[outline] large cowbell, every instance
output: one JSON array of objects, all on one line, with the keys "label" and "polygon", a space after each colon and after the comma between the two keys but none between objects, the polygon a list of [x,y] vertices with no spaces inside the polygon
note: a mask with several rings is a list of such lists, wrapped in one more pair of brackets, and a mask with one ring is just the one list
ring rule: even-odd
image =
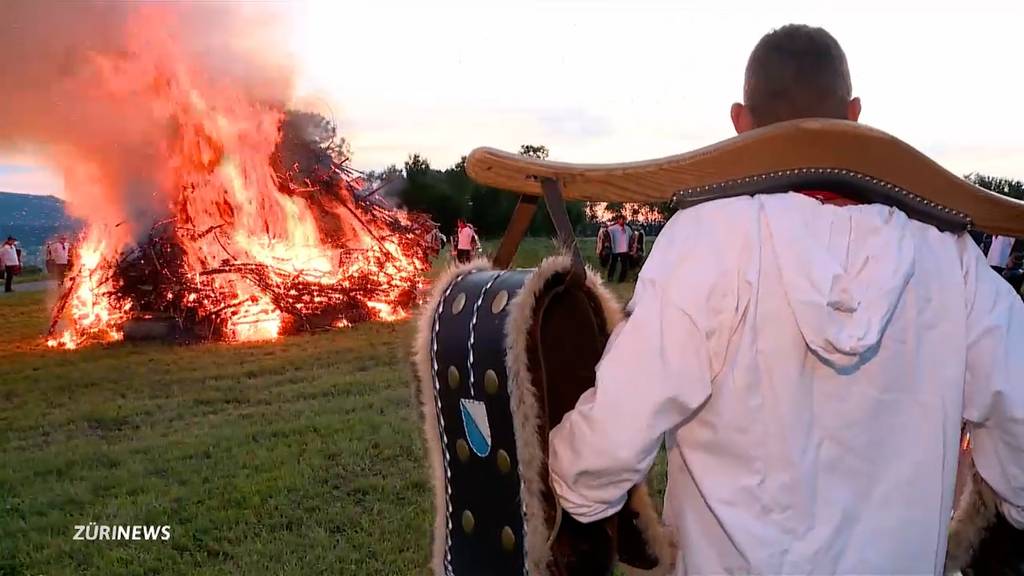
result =
[{"label": "large cowbell", "polygon": [[665,573],[671,566],[671,550],[644,485],[635,487],[624,510],[608,520],[586,525],[561,512],[548,485],[547,435],[585,390],[594,385],[594,371],[614,324],[621,319],[621,308],[592,273],[582,282],[571,282],[569,257],[552,257],[535,270],[494,270],[484,261],[453,269],[436,284],[433,297],[424,310],[416,345],[428,454],[434,474],[435,512],[433,563],[435,574],[457,576],[506,575],[610,575],[617,560],[649,573]]}]

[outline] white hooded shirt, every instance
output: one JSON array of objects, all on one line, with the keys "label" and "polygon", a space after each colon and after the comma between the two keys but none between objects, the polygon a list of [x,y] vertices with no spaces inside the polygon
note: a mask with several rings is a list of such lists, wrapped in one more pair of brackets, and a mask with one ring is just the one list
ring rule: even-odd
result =
[{"label": "white hooded shirt", "polygon": [[565,511],[586,522],[612,515],[624,504],[626,491],[646,477],[664,437],[668,455],[668,479],[663,517],[675,529],[679,545],[677,574],[938,574],[943,568],[948,523],[951,515],[961,421],[972,421],[975,462],[980,472],[1005,501],[1003,510],[1018,527],[1024,522],[1024,415],[1024,303],[987,265],[984,255],[967,235],[955,235],[909,219],[897,209],[876,205],[836,207],[793,193],[719,200],[676,213],[662,232],[641,272],[628,319],[615,330],[597,370],[597,383],[550,434],[550,480]]}]

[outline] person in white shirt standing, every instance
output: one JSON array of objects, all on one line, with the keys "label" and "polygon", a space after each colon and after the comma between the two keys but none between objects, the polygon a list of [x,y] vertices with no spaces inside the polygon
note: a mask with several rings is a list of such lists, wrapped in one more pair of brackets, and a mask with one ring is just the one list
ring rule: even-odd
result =
[{"label": "person in white shirt standing", "polygon": [[13,292],[13,280],[14,276],[20,273],[21,264],[20,257],[16,247],[17,239],[9,235],[4,244],[0,246],[0,264],[4,269],[5,284],[4,291],[8,293]]},{"label": "person in white shirt standing", "polygon": [[69,252],[70,246],[65,235],[60,235],[58,242],[49,244],[47,248],[47,260],[53,263],[53,273],[58,274],[59,283],[62,287],[67,273],[69,262]]},{"label": "person in white shirt standing", "polygon": [[988,263],[996,272],[1001,274],[1004,271],[1008,264],[1014,240],[1012,237],[996,235],[992,239],[987,256]]},{"label": "person in white shirt standing", "polygon": [[[963,420],[970,423],[976,469],[998,496],[1002,513],[1013,526],[1024,527],[1024,310],[1024,305],[966,234],[944,233],[889,206],[827,201],[809,194],[783,193],[722,199],[677,212],[662,231],[639,277],[627,318],[615,331],[597,368],[596,383],[550,434],[550,481],[565,512],[586,523],[608,517],[623,507],[628,490],[646,477],[664,438],[669,470],[663,517],[678,537],[677,574],[942,574]],[[852,96],[846,58],[835,39],[823,29],[790,25],[769,33],[758,43],[748,61],[743,103],[732,106],[737,132],[798,117],[859,118],[860,101]]]},{"label": "person in white shirt standing", "polygon": [[626,226],[624,215],[617,216],[614,224],[608,228],[608,235],[610,240],[612,251],[607,270],[607,280],[612,281],[615,276],[617,264],[619,271],[617,281],[621,283],[625,280],[629,265],[629,254],[631,230]]}]

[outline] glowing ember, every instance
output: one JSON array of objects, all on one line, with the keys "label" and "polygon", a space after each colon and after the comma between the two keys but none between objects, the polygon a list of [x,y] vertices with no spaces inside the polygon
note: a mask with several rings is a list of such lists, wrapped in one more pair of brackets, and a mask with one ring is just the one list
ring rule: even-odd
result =
[{"label": "glowing ember", "polygon": [[[429,263],[432,224],[423,216],[382,208],[354,196],[360,182],[345,165],[347,158],[329,157],[326,170],[286,157],[281,148],[287,116],[282,106],[253,101],[229,87],[199,76],[176,51],[174,42],[160,33],[159,21],[141,18],[129,37],[130,54],[94,54],[92,64],[101,71],[103,96],[145,102],[154,118],[168,127],[161,141],[153,142],[164,162],[149,167],[162,185],[176,192],[166,207],[170,217],[154,226],[147,241],[140,241],[101,221],[92,222],[78,243],[70,283],[54,311],[48,346],[74,348],[85,342],[121,340],[126,322],[146,315],[170,318],[190,337],[243,341],[274,339],[285,331],[349,325],[366,320],[394,321],[405,317],[415,301]],[[83,161],[80,172],[87,174],[96,169]],[[321,151],[313,142],[306,148]],[[58,333],[58,323],[69,324]],[[101,175],[90,182],[103,182]]]}]

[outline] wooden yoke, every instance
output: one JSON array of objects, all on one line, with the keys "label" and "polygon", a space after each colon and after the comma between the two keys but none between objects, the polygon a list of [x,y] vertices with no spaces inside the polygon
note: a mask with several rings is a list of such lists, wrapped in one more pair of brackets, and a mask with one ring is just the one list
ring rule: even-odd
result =
[{"label": "wooden yoke", "polygon": [[976,186],[951,173],[909,145],[877,129],[849,121],[828,119],[800,119],[766,126],[687,153],[654,160],[614,164],[576,164],[539,160],[488,148],[478,148],[467,157],[466,172],[476,182],[522,194],[520,202],[494,264],[508,267],[536,206],[536,198],[543,194],[542,182],[549,179],[558,183],[560,196],[566,200],[661,203],[672,200],[681,209],[700,202],[742,194],[781,192],[827,186],[858,200],[896,206],[914,218],[954,233],[974,228],[995,234],[1024,237],[1024,203]]}]

